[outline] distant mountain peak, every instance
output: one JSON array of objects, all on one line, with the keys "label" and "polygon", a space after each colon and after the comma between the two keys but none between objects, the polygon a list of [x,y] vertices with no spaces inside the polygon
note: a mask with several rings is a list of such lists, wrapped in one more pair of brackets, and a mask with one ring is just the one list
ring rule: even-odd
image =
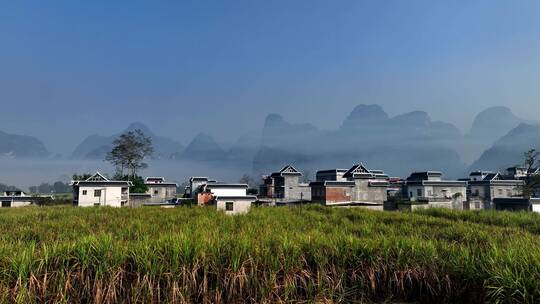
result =
[{"label": "distant mountain peak", "polygon": [[527,123],[527,121],[516,116],[509,107],[501,106],[493,106],[495,107],[490,107],[477,114],[474,120],[470,131],[468,137],[485,143],[489,145],[499,138],[506,134],[521,123]]},{"label": "distant mountain peak", "polygon": [[154,135],[153,133],[148,126],[143,123],[139,122],[133,122],[127,127],[125,131],[131,131],[140,130],[145,134],[149,136],[153,136]]},{"label": "distant mountain peak", "polygon": [[[99,159],[103,159],[106,153],[112,149],[113,141],[121,134],[119,133],[108,136],[94,135],[89,136],[85,139],[77,146],[72,155],[76,158]],[[154,147],[154,158],[164,159],[170,158],[170,157],[184,148],[182,144],[170,138],[155,135],[148,126],[140,122],[134,122],[129,125],[123,132],[133,131],[139,129],[147,136],[152,138],[152,143]]]},{"label": "distant mountain peak", "polygon": [[41,158],[49,156],[49,153],[42,142],[38,139],[34,137],[30,136],[22,135],[10,134],[0,131],[0,155],[7,157],[14,158],[22,157],[37,158]]},{"label": "distant mountain peak", "polygon": [[427,126],[431,123],[431,119],[428,113],[424,111],[413,111],[411,112],[410,112],[398,115],[392,118],[392,121],[396,123],[405,124],[423,125]]},{"label": "distant mountain peak", "polygon": [[364,104],[359,104],[361,105],[356,106],[352,111],[347,117],[343,123],[342,128],[349,128],[361,125],[369,124],[384,121],[389,119],[388,115],[383,109],[380,105],[372,104],[368,105]]}]

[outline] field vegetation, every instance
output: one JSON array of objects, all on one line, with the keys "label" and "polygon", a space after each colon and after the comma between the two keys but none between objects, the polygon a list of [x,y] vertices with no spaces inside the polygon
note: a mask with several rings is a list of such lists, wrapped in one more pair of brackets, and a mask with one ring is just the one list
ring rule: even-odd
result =
[{"label": "field vegetation", "polygon": [[454,303],[503,302],[526,303],[538,302],[540,298],[540,215],[527,213],[485,212],[463,212],[432,210],[405,213],[368,211],[360,209],[334,209],[317,206],[296,208],[253,208],[249,215],[227,216],[210,208],[186,207],[170,209],[149,208],[127,209],[59,207],[43,207],[0,210],[0,301],[24,303],[115,303],[119,302],[136,303],[165,302],[175,303],[314,302],[397,302]]}]

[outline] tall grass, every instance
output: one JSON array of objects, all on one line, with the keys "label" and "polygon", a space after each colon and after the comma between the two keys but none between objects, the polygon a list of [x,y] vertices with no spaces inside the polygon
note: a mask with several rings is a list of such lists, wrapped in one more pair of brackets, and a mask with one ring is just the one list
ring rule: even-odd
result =
[{"label": "tall grass", "polygon": [[428,303],[477,302],[537,302],[540,298],[540,235],[522,223],[535,220],[531,215],[488,212],[453,212],[432,210],[415,213],[390,213],[353,209],[333,209],[316,206],[297,208],[255,208],[247,215],[230,217],[209,208],[139,209],[80,208],[58,207],[0,210],[0,302],[34,303],[51,302],[63,303],[170,302],[174,303],[287,302],[345,302],[416,301]]}]

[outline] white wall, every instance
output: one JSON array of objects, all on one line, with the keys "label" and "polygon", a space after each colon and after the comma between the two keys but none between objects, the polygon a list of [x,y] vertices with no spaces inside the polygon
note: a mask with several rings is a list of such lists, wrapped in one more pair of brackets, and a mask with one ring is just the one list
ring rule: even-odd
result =
[{"label": "white wall", "polygon": [[[219,200],[216,202],[217,210],[221,210],[225,211],[226,214],[241,214],[246,213],[248,212],[250,208],[252,203],[251,201],[241,200],[236,201],[234,200],[229,200],[225,199]],[[232,202],[233,204],[233,211],[226,211],[226,203],[228,202]]]},{"label": "white wall", "polygon": [[[102,206],[121,207],[122,195],[122,186],[102,186],[98,187],[80,186],[79,188],[78,201],[78,206],[83,207],[89,207],[94,206],[98,204]],[[101,197],[94,197],[94,190],[101,190]],[[87,194],[83,195],[83,190],[87,190]]]},{"label": "white wall", "polygon": [[540,213],[540,204],[532,204],[532,211],[535,212]]},{"label": "white wall", "polygon": [[12,201],[8,199],[3,200],[1,201],[9,201],[10,203],[10,207],[23,207],[32,205],[32,202],[30,201]]},{"label": "white wall", "polygon": [[210,188],[210,189],[214,196],[220,197],[221,196],[246,196],[247,194],[247,189],[243,188]]}]

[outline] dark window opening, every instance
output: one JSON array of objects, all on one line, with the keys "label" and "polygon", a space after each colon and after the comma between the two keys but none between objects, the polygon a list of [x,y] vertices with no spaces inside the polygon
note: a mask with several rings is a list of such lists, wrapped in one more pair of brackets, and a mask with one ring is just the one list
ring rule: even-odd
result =
[{"label": "dark window opening", "polygon": [[226,211],[234,211],[234,203],[232,202],[226,202]]}]

